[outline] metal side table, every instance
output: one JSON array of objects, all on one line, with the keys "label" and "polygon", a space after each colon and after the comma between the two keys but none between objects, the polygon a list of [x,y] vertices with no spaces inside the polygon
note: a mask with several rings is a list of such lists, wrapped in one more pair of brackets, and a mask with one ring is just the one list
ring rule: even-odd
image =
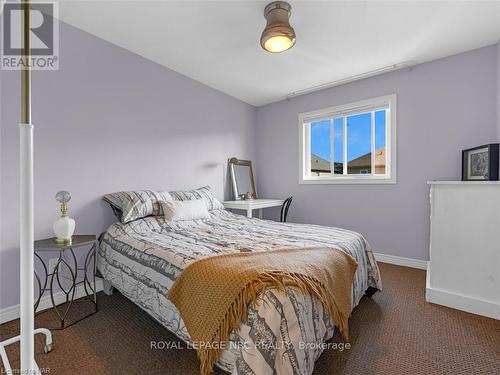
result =
[{"label": "metal side table", "polygon": [[[98,311],[96,288],[96,260],[97,240],[95,235],[74,235],[71,243],[65,244],[56,243],[54,238],[35,241],[34,246],[34,255],[40,261],[44,271],[43,282],[35,270],[35,279],[38,284],[39,294],[34,305],[35,314],[36,314],[42,297],[47,290],[49,292],[53,310],[59,318],[60,326],[51,328],[52,329],[64,329],[94,314]],[[84,295],[81,301],[89,300],[94,306],[93,311],[73,322],[66,324],[66,319],[75,299],[78,285],[83,285]],[[41,253],[58,252],[59,254],[54,269],[49,272],[47,265],[41,255]],[[55,294],[56,291],[54,283],[58,285],[65,298],[63,302],[67,304],[64,309],[57,305]],[[90,247],[84,259],[84,263],[81,267],[78,262],[76,253],[81,253],[85,247]],[[64,287],[60,279],[65,279],[70,281],[71,285]],[[70,277],[63,275],[63,268],[67,270]]]}]

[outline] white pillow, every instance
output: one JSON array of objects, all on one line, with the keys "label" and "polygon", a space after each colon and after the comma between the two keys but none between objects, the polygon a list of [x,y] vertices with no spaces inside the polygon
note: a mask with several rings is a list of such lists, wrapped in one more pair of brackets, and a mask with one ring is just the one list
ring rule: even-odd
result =
[{"label": "white pillow", "polygon": [[201,219],[205,219],[210,217],[210,215],[206,203],[204,199],[194,199],[196,200],[180,201],[167,201],[161,203],[163,210],[166,221],[180,221]]}]

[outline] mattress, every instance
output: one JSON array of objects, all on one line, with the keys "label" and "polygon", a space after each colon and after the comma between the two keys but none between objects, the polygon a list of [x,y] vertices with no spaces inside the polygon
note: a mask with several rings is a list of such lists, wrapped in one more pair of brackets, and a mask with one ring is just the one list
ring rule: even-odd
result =
[{"label": "mattress", "polygon": [[[101,238],[97,267],[104,278],[123,294],[184,342],[193,345],[176,307],[167,299],[166,294],[176,279],[189,264],[203,257],[242,251],[269,251],[275,248],[314,246],[334,246],[354,257],[359,264],[353,281],[352,298],[353,308],[357,305],[368,287],[381,288],[381,281],[377,265],[369,245],[362,235],[353,231],[316,225],[285,223],[249,218],[223,210],[212,210],[209,219],[173,222],[167,222],[163,217],[153,216],[140,219],[126,224],[113,223]],[[316,360],[325,348],[322,344],[333,336],[335,327],[319,300],[292,287],[283,292],[270,288],[261,293],[258,305],[249,308],[248,319],[242,323],[239,331],[232,333],[230,341],[216,365],[233,374],[311,374]]]}]

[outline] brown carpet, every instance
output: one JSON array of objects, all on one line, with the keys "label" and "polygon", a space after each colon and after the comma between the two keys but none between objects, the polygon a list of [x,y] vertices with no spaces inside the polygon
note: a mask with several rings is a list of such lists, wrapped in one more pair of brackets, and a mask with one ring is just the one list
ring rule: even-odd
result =
[{"label": "brown carpet", "polygon": [[[350,318],[351,349],[342,351],[327,348],[316,364],[314,375],[328,374],[500,374],[500,321],[474,315],[425,302],[425,271],[390,265],[380,264],[385,290],[369,299],[365,297]],[[171,344],[181,342],[118,292],[109,297],[101,293],[99,297],[100,312],[63,331],[54,331],[54,350],[48,354],[43,354],[43,340],[39,337],[36,342],[37,361],[39,366],[50,370],[49,374],[197,374],[199,365],[194,350],[151,349],[151,341],[167,341]],[[0,338],[4,339],[18,333],[18,320],[0,326]],[[10,361],[14,367],[19,366],[18,345],[11,345],[8,350]],[[37,316],[37,327],[52,323],[53,317],[51,312]],[[336,335],[334,342],[341,339]]]}]

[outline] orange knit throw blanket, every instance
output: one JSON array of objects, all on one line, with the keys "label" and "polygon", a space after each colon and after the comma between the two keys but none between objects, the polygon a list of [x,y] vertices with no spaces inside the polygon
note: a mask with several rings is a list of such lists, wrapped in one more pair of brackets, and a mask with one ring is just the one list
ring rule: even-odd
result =
[{"label": "orange knit throw blanket", "polygon": [[353,258],[339,249],[328,247],[313,247],[296,249],[282,249],[265,252],[242,252],[204,258],[194,262],[184,270],[168,293],[168,297],[176,306],[196,347],[198,356],[201,362],[200,373],[204,375],[210,374],[223,349],[223,344],[228,342],[231,331],[239,329],[241,322],[247,319],[247,308],[249,303],[256,302],[257,295],[265,288],[275,288],[284,291],[286,287],[297,287],[304,293],[312,295],[321,301],[344,337],[348,336],[348,320],[351,310],[351,292],[353,279],[357,264]]}]

